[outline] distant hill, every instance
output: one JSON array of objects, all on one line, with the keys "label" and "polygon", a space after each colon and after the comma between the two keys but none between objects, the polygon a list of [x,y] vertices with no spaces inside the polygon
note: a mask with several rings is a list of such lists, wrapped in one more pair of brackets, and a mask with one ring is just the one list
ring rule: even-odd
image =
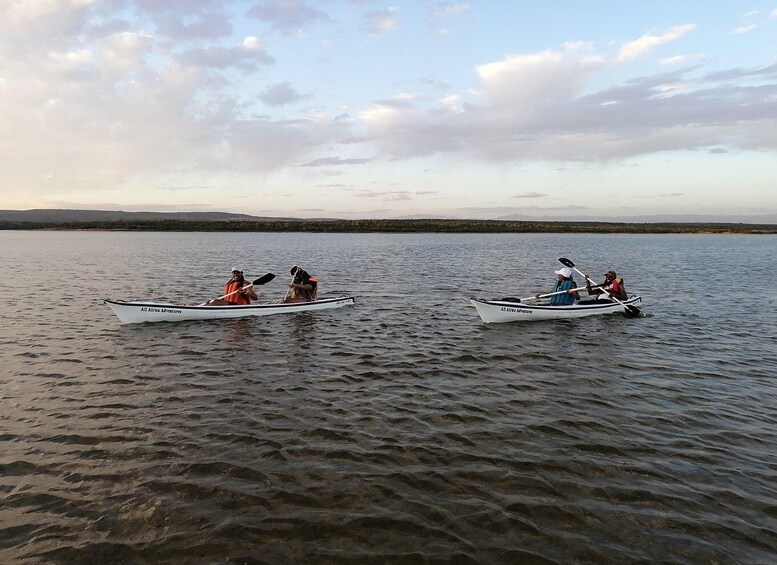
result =
[{"label": "distant hill", "polygon": [[274,218],[219,212],[139,212],[43,209],[22,211],[0,210],[0,230],[69,230],[178,231],[255,232],[366,233],[370,232],[393,233],[532,233],[540,232],[561,233],[732,233],[777,234],[777,221],[769,216],[762,216],[767,220],[759,223],[714,220],[703,222],[700,216],[689,222],[673,221],[650,222],[644,217],[627,221],[603,220],[555,220],[535,218],[530,220],[428,219],[377,219],[369,220]]},{"label": "distant hill", "polygon": [[131,220],[144,221],[179,220],[188,221],[225,221],[270,219],[250,215],[219,212],[151,212],[141,211],[137,212],[63,209],[33,209],[31,210],[0,210],[0,222],[52,223],[56,224],[76,222],[98,222]]}]

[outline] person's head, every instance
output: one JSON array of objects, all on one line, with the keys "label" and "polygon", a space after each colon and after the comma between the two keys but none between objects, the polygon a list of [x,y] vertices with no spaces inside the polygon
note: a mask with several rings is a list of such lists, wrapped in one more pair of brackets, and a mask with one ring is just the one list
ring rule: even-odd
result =
[{"label": "person's head", "polygon": [[232,267],[231,274],[233,279],[238,280],[243,278],[243,272],[241,267],[236,265]]},{"label": "person's head", "polygon": [[616,272],[611,270],[611,271],[606,272],[604,276],[606,281],[614,281],[617,277]]},{"label": "person's head", "polygon": [[306,283],[310,279],[310,275],[306,271],[296,265],[291,268],[290,273],[294,278],[295,283],[299,284],[302,283]]},{"label": "person's head", "polygon": [[555,271],[555,272],[558,276],[559,279],[567,279],[572,277],[572,273],[571,269],[567,267],[564,267],[560,269]]}]

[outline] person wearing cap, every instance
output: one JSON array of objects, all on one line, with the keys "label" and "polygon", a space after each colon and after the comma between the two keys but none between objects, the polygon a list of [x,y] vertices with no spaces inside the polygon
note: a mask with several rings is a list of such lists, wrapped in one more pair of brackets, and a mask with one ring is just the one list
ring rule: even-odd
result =
[{"label": "person wearing cap", "polygon": [[244,279],[242,268],[239,266],[233,266],[231,272],[231,277],[225,285],[224,291],[224,295],[229,295],[222,298],[209,300],[206,304],[211,305],[246,305],[251,304],[251,300],[257,300],[258,297],[255,292],[252,285]]},{"label": "person wearing cap", "polygon": [[282,302],[306,302],[316,300],[317,296],[317,279],[296,265],[291,268],[290,273],[293,277],[286,295]]},{"label": "person wearing cap", "polygon": [[[555,271],[557,275],[557,279],[552,292],[567,291],[560,294],[556,294],[550,297],[550,306],[561,305],[573,305],[575,300],[579,300],[579,294],[575,289],[578,287],[572,277],[572,271],[567,266]],[[535,297],[540,298],[539,294]]]},{"label": "person wearing cap", "polygon": [[589,295],[595,295],[597,301],[607,301],[612,302],[610,295],[622,301],[627,300],[628,296],[626,292],[624,283],[622,278],[618,277],[615,271],[611,270],[604,274],[605,279],[600,288],[592,288],[590,281],[587,281],[587,290]]}]

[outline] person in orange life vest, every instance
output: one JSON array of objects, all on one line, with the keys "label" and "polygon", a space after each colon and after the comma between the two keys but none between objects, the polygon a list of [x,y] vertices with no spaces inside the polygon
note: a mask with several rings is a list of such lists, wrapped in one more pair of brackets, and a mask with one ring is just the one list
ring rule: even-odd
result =
[{"label": "person in orange life vest", "polygon": [[283,302],[306,302],[316,300],[317,296],[317,281],[316,277],[311,276],[303,269],[295,265],[291,268],[290,273],[293,277],[293,279],[289,286],[289,290]]},{"label": "person in orange life vest", "polygon": [[[605,279],[601,286],[611,295],[621,301],[627,300],[628,296],[625,289],[625,285],[623,279],[617,276],[616,272],[611,270],[604,275]],[[600,302],[605,301],[613,302],[607,293],[600,289],[592,289],[590,281],[587,281],[587,290],[589,295],[596,295],[596,300]]]},{"label": "person in orange life vest", "polygon": [[232,275],[225,285],[224,292],[225,295],[230,294],[224,298],[210,300],[205,304],[212,305],[246,305],[251,304],[251,300],[257,300],[257,296],[252,286],[245,287],[250,284],[244,279],[242,270],[238,265],[232,268]]},{"label": "person in orange life vest", "polygon": [[[575,289],[578,287],[572,277],[572,271],[567,266],[555,271],[557,275],[557,280],[551,292],[568,291],[562,294],[557,294],[550,297],[550,305],[573,305],[575,300],[579,300],[579,294]],[[537,293],[536,297],[539,298],[541,295]]]}]

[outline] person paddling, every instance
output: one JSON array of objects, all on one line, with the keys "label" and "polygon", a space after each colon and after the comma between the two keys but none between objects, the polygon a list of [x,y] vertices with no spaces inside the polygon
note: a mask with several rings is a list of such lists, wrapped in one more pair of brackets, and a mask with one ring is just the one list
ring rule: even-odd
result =
[{"label": "person paddling", "polygon": [[600,286],[603,288],[592,288],[590,280],[586,283],[588,295],[595,295],[598,302],[611,302],[610,295],[619,300],[624,301],[628,299],[623,279],[617,276],[616,271],[610,270],[604,276],[604,281]]},{"label": "person paddling", "polygon": [[230,295],[223,298],[212,299],[206,302],[207,305],[247,305],[251,304],[251,300],[257,300],[258,298],[253,288],[249,282],[244,279],[243,272],[240,266],[234,266],[231,273],[231,277],[225,285],[224,291],[224,295]]},{"label": "person paddling", "polygon": [[[552,292],[566,291],[561,294],[557,294],[550,297],[550,306],[573,305],[575,300],[579,300],[579,293],[575,290],[577,286],[572,276],[572,272],[570,268],[564,267],[554,272],[557,274],[557,280],[554,285]],[[535,296],[538,298],[542,295],[538,294]]]},{"label": "person paddling", "polygon": [[317,296],[317,278],[312,276],[303,269],[295,265],[291,268],[290,273],[293,277],[286,295],[282,302],[304,302],[316,300]]}]

